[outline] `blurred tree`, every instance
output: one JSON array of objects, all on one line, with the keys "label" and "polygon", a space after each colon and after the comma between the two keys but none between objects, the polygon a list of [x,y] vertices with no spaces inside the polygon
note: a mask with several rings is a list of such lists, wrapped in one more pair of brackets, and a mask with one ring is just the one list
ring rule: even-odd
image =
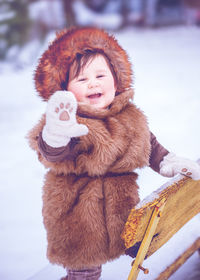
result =
[{"label": "blurred tree", "polygon": [[173,6],[177,6],[181,4],[182,0],[158,0],[160,1],[156,1],[158,2],[158,7],[159,5],[170,6],[168,7]]},{"label": "blurred tree", "polygon": [[109,1],[107,0],[84,0],[85,4],[91,9],[96,12],[102,12],[106,6]]},{"label": "blurred tree", "polygon": [[75,16],[73,8],[73,0],[62,0],[64,11],[66,19],[67,25],[68,27],[72,26],[77,25],[76,22]]},{"label": "blurred tree", "polygon": [[193,8],[200,8],[200,0],[184,0],[185,4],[190,7]]},{"label": "blurred tree", "polygon": [[1,0],[0,5],[0,11],[1,15],[0,20],[0,59],[3,59],[5,56],[7,51],[10,47],[14,45],[21,46],[28,40],[28,34],[30,26],[30,21],[28,13],[28,0],[16,0],[18,1],[10,0]]}]

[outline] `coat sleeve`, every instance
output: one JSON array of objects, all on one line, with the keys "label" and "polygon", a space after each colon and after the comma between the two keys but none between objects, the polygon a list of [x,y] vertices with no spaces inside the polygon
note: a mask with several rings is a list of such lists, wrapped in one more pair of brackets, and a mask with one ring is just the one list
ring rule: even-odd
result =
[{"label": "coat sleeve", "polygon": [[52,149],[41,140],[41,133],[46,121],[44,114],[42,118],[39,122],[29,133],[27,136],[30,147],[37,152],[39,161],[47,168],[53,170],[57,174],[67,174],[71,173],[80,174],[86,173],[90,176],[96,176],[104,174],[115,161],[119,155],[123,154],[125,147],[123,139],[119,138],[120,128],[123,129],[122,125],[119,127],[115,119],[109,123],[112,128],[116,124],[118,129],[108,129],[107,125],[103,121],[83,118],[78,118],[79,123],[85,124],[89,128],[89,133],[86,135],[70,141],[70,142],[67,146],[56,149]]},{"label": "coat sleeve", "polygon": [[151,134],[151,139],[150,137],[151,145],[151,150],[149,162],[151,168],[155,171],[159,173],[160,169],[159,164],[160,166],[160,162],[164,159],[163,158],[170,152],[164,148],[157,140],[154,134],[152,132]]},{"label": "coat sleeve", "polygon": [[50,146],[44,141],[42,137],[42,133],[40,131],[38,139],[38,147],[40,152],[44,158],[50,162],[62,162],[65,160],[74,160],[76,155],[75,151],[74,147],[75,149],[76,144],[78,144],[79,140],[79,138],[72,138],[68,145],[63,147],[55,148]]}]

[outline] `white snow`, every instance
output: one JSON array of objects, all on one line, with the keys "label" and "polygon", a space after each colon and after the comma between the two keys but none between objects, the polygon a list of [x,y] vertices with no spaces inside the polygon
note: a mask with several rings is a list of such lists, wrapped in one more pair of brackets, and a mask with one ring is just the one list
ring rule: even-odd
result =
[{"label": "white snow", "polygon": [[146,196],[141,200],[140,201],[136,206],[135,208],[138,209],[142,207],[146,204],[152,202],[156,199],[159,198],[159,195],[162,191],[176,182],[177,182],[183,178],[184,178],[184,176],[180,174],[179,174],[175,176],[171,179],[169,180],[168,178],[168,181],[157,189],[148,195]]},{"label": "white snow", "polygon": [[65,17],[63,10],[62,3],[61,4],[59,0],[50,1],[46,0],[41,0],[38,2],[34,2],[29,5],[29,15],[32,20],[41,22],[47,25],[57,29],[62,27],[64,25]]},{"label": "white snow", "polygon": [[[90,25],[95,26],[106,29],[107,28],[111,29],[115,29],[119,28],[122,23],[122,18],[120,14],[115,11],[110,10],[106,13],[98,13],[90,10],[83,2],[83,1],[79,0],[75,1],[73,6],[77,23],[80,25]],[[116,3],[113,4],[116,6]]]},{"label": "white snow", "polygon": [[[33,76],[35,65],[20,71],[11,70],[8,64],[3,64],[0,68],[1,73],[0,80],[0,102],[1,160],[0,164],[1,176],[0,195],[1,199],[0,208],[0,280],[21,280],[30,279],[34,280],[57,279],[65,274],[64,270],[60,267],[50,265],[46,257],[46,234],[42,223],[41,206],[43,176],[46,171],[38,161],[37,156],[28,146],[25,136],[45,110],[45,103],[41,101],[34,89]],[[135,78],[135,102],[145,113],[148,117],[150,128],[160,141],[166,148],[180,156],[187,157],[194,160],[200,159],[200,132],[199,128],[200,118],[200,89],[199,85],[200,69],[200,28],[194,27],[179,27],[156,29],[135,29],[131,28],[119,33],[115,34],[122,45],[127,51],[134,66]],[[154,279],[159,270],[165,267],[173,260],[200,235],[200,219],[199,215],[194,218],[166,244],[157,252],[144,262],[144,267],[150,268],[150,274],[145,279]],[[119,280],[126,279],[131,268],[131,257],[125,256],[103,266],[102,280]],[[160,176],[148,168],[139,171],[140,176],[138,182],[140,186],[140,194],[142,199],[146,197],[169,180]],[[194,254],[192,258],[174,275],[169,279],[190,279],[199,261],[198,255]],[[144,279],[144,275],[141,272],[138,279]]]}]

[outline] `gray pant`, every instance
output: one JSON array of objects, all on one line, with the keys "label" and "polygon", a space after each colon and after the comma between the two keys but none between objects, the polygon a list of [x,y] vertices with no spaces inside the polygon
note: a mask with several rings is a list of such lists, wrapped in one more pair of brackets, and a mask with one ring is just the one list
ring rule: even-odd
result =
[{"label": "gray pant", "polygon": [[97,267],[95,267],[90,269],[78,270],[67,269],[68,277],[67,275],[67,280],[99,280],[101,275],[101,266]]}]

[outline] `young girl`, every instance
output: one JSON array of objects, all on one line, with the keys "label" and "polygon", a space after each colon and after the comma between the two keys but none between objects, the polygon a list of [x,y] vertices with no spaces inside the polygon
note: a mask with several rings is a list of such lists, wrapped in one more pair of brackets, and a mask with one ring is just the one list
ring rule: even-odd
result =
[{"label": "young girl", "polygon": [[73,28],[61,32],[43,55],[37,68],[35,76],[36,87],[40,95],[47,103],[47,111],[39,123],[32,130],[29,135],[30,146],[37,151],[39,159],[49,170],[45,178],[43,193],[43,212],[44,224],[47,231],[48,246],[47,255],[50,261],[61,265],[67,269],[68,273],[67,280],[88,279],[96,280],[100,278],[101,272],[101,265],[120,256],[125,251],[125,247],[120,236],[130,210],[139,202],[136,168],[141,168],[148,165],[161,174],[168,177],[181,173],[194,179],[200,179],[200,168],[198,164],[192,161],[180,158],[169,152],[157,142],[156,138],[149,130],[146,118],[142,112],[132,103],[133,92],[131,88],[132,76],[131,66],[126,53],[119,45],[114,37],[101,30],[94,28]]}]

